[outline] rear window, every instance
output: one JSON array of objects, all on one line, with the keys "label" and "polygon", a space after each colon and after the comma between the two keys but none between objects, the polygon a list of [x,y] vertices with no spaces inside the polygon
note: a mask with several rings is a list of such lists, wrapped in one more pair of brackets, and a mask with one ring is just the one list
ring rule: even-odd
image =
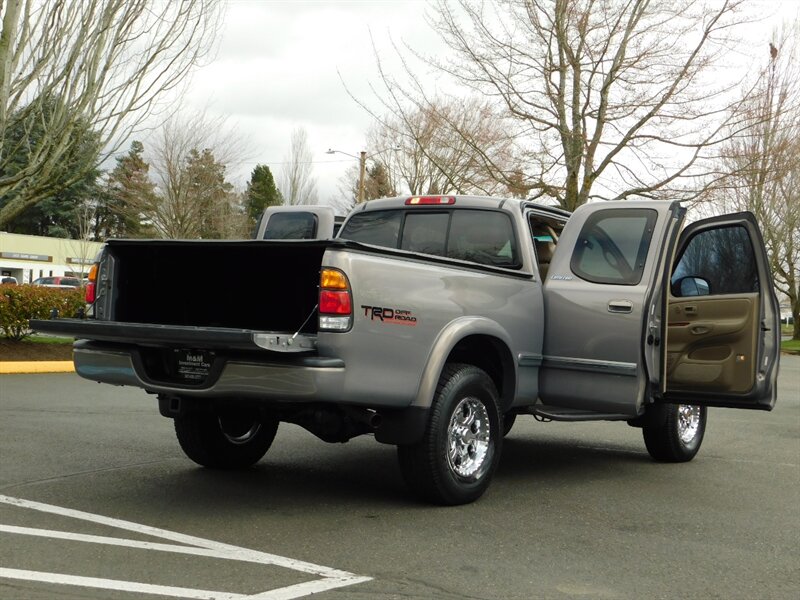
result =
[{"label": "rear window", "polygon": [[317,217],[314,213],[308,212],[288,212],[286,213],[275,213],[271,215],[267,223],[263,238],[268,239],[284,240],[289,239],[315,239],[317,231]]},{"label": "rear window", "polygon": [[497,211],[465,209],[443,211],[426,209],[418,211],[390,210],[360,213],[350,218],[339,237],[364,243],[468,261],[480,264],[512,268],[519,268],[518,252],[512,221],[508,214]]},{"label": "rear window", "polygon": [[401,223],[403,215],[402,211],[372,211],[354,215],[346,224],[340,233],[339,237],[377,246],[397,248]]}]

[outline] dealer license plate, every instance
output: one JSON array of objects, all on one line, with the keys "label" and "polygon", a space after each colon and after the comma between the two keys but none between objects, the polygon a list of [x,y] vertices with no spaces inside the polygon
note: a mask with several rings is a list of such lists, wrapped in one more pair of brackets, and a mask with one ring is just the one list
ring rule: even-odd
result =
[{"label": "dealer license plate", "polygon": [[173,352],[175,374],[181,379],[187,382],[201,382],[208,376],[214,359],[214,353],[209,351],[185,349],[175,349]]}]

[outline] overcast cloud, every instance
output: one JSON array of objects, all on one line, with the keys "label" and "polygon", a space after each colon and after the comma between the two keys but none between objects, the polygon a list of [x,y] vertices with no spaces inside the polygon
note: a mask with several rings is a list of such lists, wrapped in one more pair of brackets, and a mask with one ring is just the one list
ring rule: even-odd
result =
[{"label": "overcast cloud", "polygon": [[371,121],[369,116],[348,94],[341,80],[360,98],[370,98],[369,81],[374,81],[376,72],[370,32],[379,47],[389,51],[389,31],[396,41],[412,44],[427,51],[434,51],[440,43],[431,34],[423,18],[427,3],[423,1],[304,1],[229,0],[216,58],[194,74],[185,100],[189,108],[229,117],[228,124],[235,127],[249,139],[253,152],[247,163],[231,173],[238,186],[243,186],[256,163],[268,164],[277,177],[288,150],[291,131],[298,125],[306,128],[314,158],[314,174],[318,181],[321,202],[329,203],[337,193],[343,172],[357,161],[341,154],[327,155],[325,150],[332,148],[356,155],[364,148],[365,133]]},{"label": "overcast cloud", "polygon": [[[248,139],[252,152],[247,162],[234,169],[230,174],[236,185],[243,188],[255,163],[268,164],[278,178],[287,151],[291,132],[295,126],[305,126],[314,157],[314,174],[317,178],[320,201],[329,203],[338,195],[339,181],[345,170],[357,161],[340,154],[327,156],[325,150],[333,148],[355,155],[362,150],[377,150],[364,147],[365,133],[371,122],[370,116],[349,97],[339,75],[358,98],[370,101],[369,82],[376,83],[376,69],[370,33],[383,56],[391,58],[392,52],[388,37],[428,53],[442,52],[444,46],[423,18],[429,4],[422,0],[282,1],[260,0],[228,0],[226,15],[214,60],[196,71],[187,92],[186,104],[189,109],[206,111],[212,115],[223,115]],[[771,30],[782,20],[795,16],[799,1],[750,0],[752,8],[767,16],[759,26],[749,28],[741,56],[731,58],[744,66],[759,49],[765,53]]]}]

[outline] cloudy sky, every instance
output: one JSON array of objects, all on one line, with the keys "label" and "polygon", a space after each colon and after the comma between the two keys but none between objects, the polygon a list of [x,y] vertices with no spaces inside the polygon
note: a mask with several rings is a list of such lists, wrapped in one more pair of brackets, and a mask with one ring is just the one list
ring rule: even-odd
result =
[{"label": "cloudy sky", "polygon": [[376,83],[376,69],[372,43],[388,54],[391,48],[389,37],[427,51],[436,49],[441,42],[433,38],[423,19],[427,3],[423,1],[303,1],[229,0],[215,60],[194,73],[187,96],[190,108],[228,117],[228,123],[249,139],[252,157],[233,174],[238,183],[245,182],[256,163],[267,164],[277,177],[288,152],[292,130],[300,125],[307,130],[310,148],[314,154],[314,174],[317,180],[320,200],[327,203],[338,191],[339,181],[346,169],[358,161],[342,154],[328,155],[325,151],[331,148],[355,155],[364,149],[364,135],[371,122],[369,115],[348,94],[345,85],[358,97],[372,102],[369,81]]},{"label": "cloudy sky", "polygon": [[[338,194],[339,182],[346,169],[357,161],[341,154],[329,155],[324,152],[331,147],[357,156],[360,150],[377,150],[364,147],[364,135],[372,119],[347,93],[343,81],[356,97],[374,105],[369,83],[377,84],[376,67],[372,43],[386,58],[392,55],[390,39],[429,53],[441,51],[443,46],[436,33],[429,29],[423,18],[429,4],[423,0],[280,1],[266,0],[226,0],[227,9],[214,60],[196,71],[187,93],[186,102],[191,109],[228,117],[227,123],[248,139],[252,150],[247,162],[234,169],[231,176],[242,188],[256,163],[268,164],[277,177],[288,152],[291,132],[297,125],[306,128],[314,158],[314,174],[317,180],[320,200],[327,204]],[[765,51],[771,30],[782,20],[794,16],[800,6],[800,0],[750,0],[750,7],[767,16],[762,23],[748,29],[745,47]]]}]

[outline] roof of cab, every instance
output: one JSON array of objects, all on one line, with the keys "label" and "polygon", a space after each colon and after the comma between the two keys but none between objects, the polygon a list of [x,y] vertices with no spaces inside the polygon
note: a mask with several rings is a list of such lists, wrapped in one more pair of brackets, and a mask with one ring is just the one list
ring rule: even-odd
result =
[{"label": "roof of cab", "polygon": [[[458,207],[465,208],[486,208],[501,209],[505,206],[513,205],[520,209],[526,207],[530,207],[549,212],[565,218],[569,217],[570,213],[560,208],[549,205],[539,204],[525,199],[513,198],[504,198],[488,196],[441,194],[432,194],[428,195],[406,195],[380,199],[370,200],[354,207],[350,213],[353,214],[364,211],[386,210],[390,209],[407,208],[413,210],[427,210]],[[448,204],[405,204],[409,199],[428,196],[438,196],[446,198],[454,198],[456,202]]]}]

